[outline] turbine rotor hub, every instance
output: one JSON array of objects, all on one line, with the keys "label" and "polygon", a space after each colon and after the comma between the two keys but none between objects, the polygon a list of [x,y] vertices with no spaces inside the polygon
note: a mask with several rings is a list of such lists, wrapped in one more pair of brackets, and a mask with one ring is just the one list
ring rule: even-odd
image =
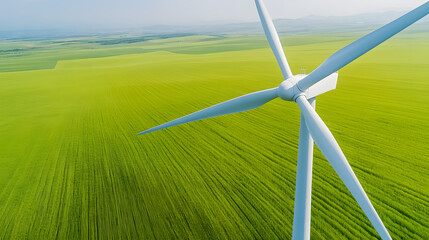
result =
[{"label": "turbine rotor hub", "polygon": [[305,95],[305,93],[298,88],[297,83],[300,79],[299,77],[299,79],[292,77],[282,82],[278,88],[278,94],[281,99],[288,101],[294,101],[301,95]]}]

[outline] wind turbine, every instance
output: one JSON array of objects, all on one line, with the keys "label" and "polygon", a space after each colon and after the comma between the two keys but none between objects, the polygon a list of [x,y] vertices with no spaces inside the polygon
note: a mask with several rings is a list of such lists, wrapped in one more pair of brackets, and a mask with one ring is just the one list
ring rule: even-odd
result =
[{"label": "wind turbine", "polygon": [[273,23],[262,0],[254,0],[267,38],[283,74],[285,80],[278,87],[249,94],[233,99],[144,131],[137,135],[144,134],[174,126],[199,120],[218,116],[251,110],[259,107],[278,97],[287,101],[295,101],[301,110],[301,120],[299,144],[294,217],[292,239],[310,239],[311,198],[312,168],[313,154],[313,139],[360,206],[382,239],[392,239],[350,166],[346,158],[331,132],[316,112],[315,107],[316,96],[335,89],[338,76],[337,71],[359,57],[425,16],[429,13],[429,1],[390,23],[346,46],[332,55],[316,69],[308,75],[293,75],[287,61],[279,38]]}]

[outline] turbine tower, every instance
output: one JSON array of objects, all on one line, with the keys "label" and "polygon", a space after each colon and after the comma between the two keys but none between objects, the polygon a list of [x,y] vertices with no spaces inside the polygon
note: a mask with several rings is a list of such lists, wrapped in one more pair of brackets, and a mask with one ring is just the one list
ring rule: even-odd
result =
[{"label": "turbine tower", "polygon": [[259,107],[278,97],[287,101],[295,101],[301,110],[301,121],[299,142],[293,230],[292,238],[297,240],[310,238],[311,196],[313,149],[314,141],[344,183],[368,218],[382,239],[386,240],[391,238],[388,232],[354,173],[346,158],[331,132],[315,111],[316,96],[335,89],[338,76],[337,71],[359,57],[425,16],[429,13],[429,1],[390,23],[359,39],[336,52],[311,73],[307,75],[303,74],[293,75],[286,59],[281,43],[274,25],[262,0],[255,0],[256,5],[264,31],[285,79],[278,87],[249,94],[230,100],[141,132],[137,135],[144,134],[174,126],[195,121],[218,116],[251,110]]}]

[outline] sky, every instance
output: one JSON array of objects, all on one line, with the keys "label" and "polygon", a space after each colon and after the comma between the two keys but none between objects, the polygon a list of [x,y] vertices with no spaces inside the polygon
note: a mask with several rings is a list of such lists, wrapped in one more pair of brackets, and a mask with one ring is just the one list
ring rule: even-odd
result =
[{"label": "sky", "polygon": [[[257,15],[253,0],[0,0],[0,31],[5,30],[68,28],[131,28],[155,25],[196,25],[235,22],[257,21]],[[285,18],[298,18],[311,15],[328,16],[345,16],[371,12],[402,11],[411,10],[427,1],[425,0],[265,0],[266,5],[274,19]]]}]

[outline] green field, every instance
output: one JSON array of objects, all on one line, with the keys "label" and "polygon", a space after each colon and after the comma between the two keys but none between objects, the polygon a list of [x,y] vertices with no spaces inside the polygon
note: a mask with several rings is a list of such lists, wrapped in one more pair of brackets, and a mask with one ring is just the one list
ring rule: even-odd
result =
[{"label": "green field", "polygon": [[[0,239],[289,239],[292,233],[296,164],[300,114],[297,105],[277,99],[257,110],[200,121],[137,137],[138,132],[240,95],[278,86],[282,80],[280,71],[264,37],[228,36],[205,36],[161,37],[134,41],[114,36],[52,40],[4,40],[0,45]],[[393,239],[429,239],[429,54],[428,33],[418,33],[406,31],[367,54],[340,71],[337,90],[318,97],[317,110],[336,138]],[[377,239],[378,235],[332,168],[317,148],[315,152],[311,232],[312,239]],[[364,33],[339,35],[296,35],[282,38],[287,56],[294,74],[303,66],[309,72],[330,55]]]}]

